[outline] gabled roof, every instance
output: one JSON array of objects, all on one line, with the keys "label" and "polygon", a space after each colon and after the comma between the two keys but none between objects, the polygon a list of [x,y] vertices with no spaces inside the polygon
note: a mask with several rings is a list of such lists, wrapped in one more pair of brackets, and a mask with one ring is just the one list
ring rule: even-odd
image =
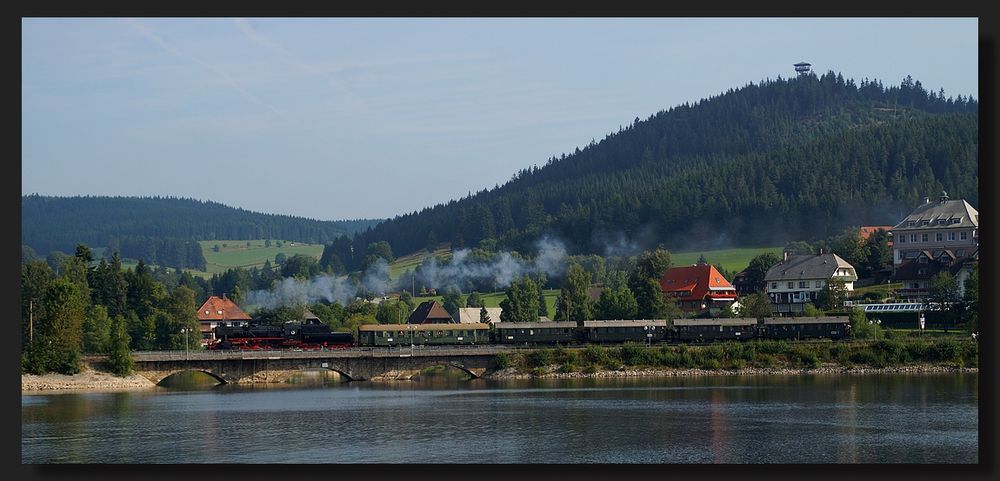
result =
[{"label": "gabled roof", "polygon": [[780,262],[767,271],[765,278],[765,282],[814,279],[832,279],[839,268],[849,269],[852,274],[843,278],[849,281],[857,280],[856,271],[849,263],[835,254],[827,253],[815,255],[790,255],[787,259]]},{"label": "gabled roof", "polygon": [[958,228],[979,227],[979,212],[964,200],[946,200],[947,196],[943,196],[937,201],[929,201],[919,206],[895,226],[892,231],[910,230],[934,228]]},{"label": "gabled roof", "polygon": [[455,321],[449,313],[444,309],[442,305],[433,300],[421,303],[410,315],[407,320],[407,323],[412,324],[439,323],[454,323]]},{"label": "gabled roof", "polygon": [[718,271],[715,267],[709,264],[700,264],[684,267],[671,267],[660,280],[661,290],[666,293],[675,293],[677,300],[683,301],[700,300],[710,293],[712,297],[721,298],[735,298],[735,289]]},{"label": "gabled roof", "polygon": [[251,320],[252,318],[235,304],[231,299],[214,296],[210,296],[198,310],[198,315],[199,321],[212,321]]}]

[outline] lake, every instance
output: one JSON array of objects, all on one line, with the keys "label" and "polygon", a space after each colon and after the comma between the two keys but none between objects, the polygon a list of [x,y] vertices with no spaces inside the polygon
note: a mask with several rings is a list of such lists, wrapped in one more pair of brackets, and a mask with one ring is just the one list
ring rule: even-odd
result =
[{"label": "lake", "polygon": [[346,383],[310,372],[294,384],[275,386],[207,386],[195,383],[143,392],[22,395],[22,464],[76,463],[145,464],[270,463],[618,463],[723,464],[774,463],[978,463],[978,376],[970,373],[910,374],[728,376],[525,380],[465,380],[442,376],[413,381]]}]

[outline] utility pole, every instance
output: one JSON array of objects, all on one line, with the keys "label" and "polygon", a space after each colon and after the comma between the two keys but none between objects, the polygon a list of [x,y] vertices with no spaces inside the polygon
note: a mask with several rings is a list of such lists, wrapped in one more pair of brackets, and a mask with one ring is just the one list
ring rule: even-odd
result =
[{"label": "utility pole", "polygon": [[33,340],[33,300],[29,298],[29,345]]}]

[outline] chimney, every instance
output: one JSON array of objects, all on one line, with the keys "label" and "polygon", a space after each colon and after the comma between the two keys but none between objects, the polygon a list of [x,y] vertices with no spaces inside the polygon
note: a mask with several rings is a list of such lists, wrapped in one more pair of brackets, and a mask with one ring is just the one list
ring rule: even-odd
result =
[{"label": "chimney", "polygon": [[818,255],[822,256],[823,254],[823,248],[820,248],[818,252]]},{"label": "chimney", "polygon": [[790,253],[789,251],[785,250],[783,253],[783,261],[787,261]]},{"label": "chimney", "polygon": [[929,202],[929,197],[925,197],[924,200],[924,204],[929,204],[930,200]]},{"label": "chimney", "polygon": [[225,291],[222,295],[222,299],[224,300],[228,298],[227,297]]}]

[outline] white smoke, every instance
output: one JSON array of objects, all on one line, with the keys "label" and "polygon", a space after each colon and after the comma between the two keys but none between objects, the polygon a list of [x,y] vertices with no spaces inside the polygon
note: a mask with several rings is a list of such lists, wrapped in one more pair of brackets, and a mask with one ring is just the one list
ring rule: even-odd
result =
[{"label": "white smoke", "polygon": [[[418,278],[423,285],[437,289],[463,285],[468,280],[492,279],[498,288],[506,288],[515,280],[527,274],[544,273],[548,277],[558,277],[564,273],[567,254],[565,245],[560,241],[546,237],[535,243],[539,253],[531,260],[518,258],[508,252],[499,253],[490,260],[485,261],[472,257],[469,249],[456,250],[448,262],[442,263],[433,257],[420,266]],[[276,282],[271,289],[250,291],[246,296],[245,303],[248,309],[260,308],[271,309],[282,306],[311,304],[322,301],[347,305],[365,291],[380,297],[397,288],[391,281],[389,264],[383,259],[377,259],[364,273],[357,284],[347,277],[323,275],[306,280],[293,278],[286,278]]]},{"label": "white smoke", "polygon": [[390,290],[389,265],[385,260],[380,258],[367,269],[358,284],[346,277],[338,277],[324,274],[307,280],[289,277],[276,282],[270,290],[255,290],[247,294],[245,303],[249,309],[260,308],[269,309],[284,306],[313,304],[320,301],[335,302],[345,306],[358,297],[362,290],[378,296],[383,296]]},{"label": "white smoke", "polygon": [[449,261],[442,263],[435,258],[431,258],[422,264],[417,275],[423,285],[437,289],[460,286],[471,280],[492,280],[497,288],[505,288],[515,280],[527,274],[543,273],[550,277],[558,277],[564,273],[567,254],[565,245],[560,241],[545,237],[536,243],[538,253],[532,260],[526,260],[515,256],[509,252],[502,252],[485,261],[471,256],[471,251],[467,249],[456,250]]}]

